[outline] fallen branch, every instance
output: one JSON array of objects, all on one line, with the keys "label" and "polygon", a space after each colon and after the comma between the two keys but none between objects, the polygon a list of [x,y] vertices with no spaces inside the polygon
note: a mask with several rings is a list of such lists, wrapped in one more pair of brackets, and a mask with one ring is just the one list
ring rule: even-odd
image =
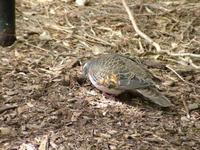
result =
[{"label": "fallen branch", "polygon": [[160,52],[161,50],[160,45],[152,40],[149,36],[144,33],[139,29],[133,16],[130,10],[125,1],[126,0],[122,0],[123,5],[127,13],[132,24],[134,29],[138,35],[145,39],[145,40],[156,48],[157,52]]}]

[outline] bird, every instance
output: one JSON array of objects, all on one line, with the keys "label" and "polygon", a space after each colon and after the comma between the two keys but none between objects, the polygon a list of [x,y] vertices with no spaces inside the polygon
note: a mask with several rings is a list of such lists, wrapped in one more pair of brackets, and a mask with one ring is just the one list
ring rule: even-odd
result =
[{"label": "bird", "polygon": [[105,93],[117,96],[125,92],[134,92],[138,93],[147,99],[156,104],[162,107],[169,107],[173,106],[173,105],[169,99],[157,89],[156,85],[154,81],[154,77],[152,73],[143,65],[139,59],[135,58],[131,58],[125,55],[117,54],[104,54],[96,58],[90,60],[84,64],[83,69],[83,73],[90,81],[96,88]]}]

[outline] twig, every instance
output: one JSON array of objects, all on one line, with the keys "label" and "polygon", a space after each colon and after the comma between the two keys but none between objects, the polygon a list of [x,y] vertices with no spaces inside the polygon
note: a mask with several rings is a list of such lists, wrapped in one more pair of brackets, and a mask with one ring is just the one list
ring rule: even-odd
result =
[{"label": "twig", "polygon": [[19,107],[15,105],[6,105],[1,107],[0,108],[0,113],[4,113],[2,112],[12,109]]},{"label": "twig", "polygon": [[23,43],[28,46],[32,46],[31,47],[39,49],[45,52],[51,52],[48,50],[43,48],[36,45],[31,44],[27,42]]},{"label": "twig", "polygon": [[[102,44],[105,45],[116,46],[114,45],[113,44],[106,41],[100,38],[93,36],[90,35],[86,33],[86,37],[89,37],[91,39],[90,42],[92,39],[92,43],[93,41],[97,41],[97,42]],[[84,39],[89,40],[87,38]]]},{"label": "twig", "polygon": [[167,65],[166,64],[166,68],[167,68],[178,76],[178,78],[179,78],[184,82],[188,82],[182,78],[174,69]]},{"label": "twig", "polygon": [[190,65],[196,69],[200,69],[200,66],[198,66],[195,64],[193,62],[190,58],[189,61]]},{"label": "twig", "polygon": [[190,114],[188,106],[184,98],[183,97],[182,95],[181,98],[181,99],[185,108],[186,114],[187,114],[187,118],[190,118]]},{"label": "twig", "polygon": [[[167,65],[165,66],[174,73],[184,82],[190,85],[200,88],[200,87],[188,82],[189,81],[184,80],[175,70]],[[181,98],[181,99],[183,103],[183,105],[185,109],[187,116],[187,118],[190,118],[189,109],[186,102],[184,98]]]},{"label": "twig", "polygon": [[191,57],[200,58],[200,55],[199,54],[185,53],[169,53],[169,55],[174,56],[178,56],[182,57],[187,56]]},{"label": "twig", "polygon": [[200,86],[194,84],[189,82],[184,79],[183,78],[182,76],[177,73],[174,69],[167,65],[166,64],[166,68],[167,68],[175,74],[176,74],[179,79],[180,79],[185,83],[194,87],[199,88],[200,88]]},{"label": "twig", "polygon": [[125,1],[126,0],[122,0],[123,5],[126,10],[126,11],[128,14],[130,20],[132,24],[134,29],[138,35],[145,39],[145,40],[151,44],[156,48],[157,52],[160,52],[161,50],[160,45],[152,40],[149,36],[144,33],[139,29],[133,16],[130,10]]},{"label": "twig", "polygon": [[45,135],[41,142],[39,147],[38,150],[48,150],[49,148],[49,138],[50,134],[46,135]]},{"label": "twig", "polygon": [[185,66],[185,69],[190,70],[200,71],[200,66],[198,66],[191,61],[193,60],[188,60],[186,61],[183,57],[179,58],[182,60],[180,61],[173,59],[167,58],[168,61],[170,61],[183,65],[181,66]]}]

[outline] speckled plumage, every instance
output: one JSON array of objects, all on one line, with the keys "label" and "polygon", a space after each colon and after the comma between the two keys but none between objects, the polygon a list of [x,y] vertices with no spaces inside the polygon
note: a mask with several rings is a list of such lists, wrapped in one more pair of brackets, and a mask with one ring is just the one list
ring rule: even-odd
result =
[{"label": "speckled plumage", "polygon": [[170,101],[162,94],[157,90],[153,81],[153,77],[151,73],[136,59],[131,59],[125,56],[124,56],[117,54],[106,54],[108,55],[103,55],[86,63],[83,68],[84,74],[88,76],[93,85],[100,90],[106,93],[112,94],[114,95],[118,95],[126,91],[132,91],[137,92],[141,94],[145,97],[149,99],[153,102],[163,107],[168,107],[172,105]]}]

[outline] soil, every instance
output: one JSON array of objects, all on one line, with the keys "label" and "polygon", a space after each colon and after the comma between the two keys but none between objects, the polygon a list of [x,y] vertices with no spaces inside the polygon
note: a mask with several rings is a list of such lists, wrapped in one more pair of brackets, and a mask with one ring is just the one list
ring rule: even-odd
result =
[{"label": "soil", "polygon": [[[189,150],[200,150],[200,45],[200,2],[186,0],[172,1],[146,0],[126,1],[133,14],[139,29],[160,45],[162,52],[158,51],[136,33],[123,6],[121,1],[101,1],[97,0],[91,1],[85,6],[76,6],[75,1],[63,0],[58,1],[48,0],[17,0],[16,14],[17,40],[12,46],[0,49],[0,149],[5,150],[25,149],[54,150],[120,150],[170,150],[174,149]],[[90,59],[106,53],[117,53],[139,58],[160,81],[159,88],[173,103],[174,107],[164,109],[147,101],[140,97],[133,97],[126,99],[105,98],[102,93],[93,87],[89,81],[82,77],[82,65]]]}]

